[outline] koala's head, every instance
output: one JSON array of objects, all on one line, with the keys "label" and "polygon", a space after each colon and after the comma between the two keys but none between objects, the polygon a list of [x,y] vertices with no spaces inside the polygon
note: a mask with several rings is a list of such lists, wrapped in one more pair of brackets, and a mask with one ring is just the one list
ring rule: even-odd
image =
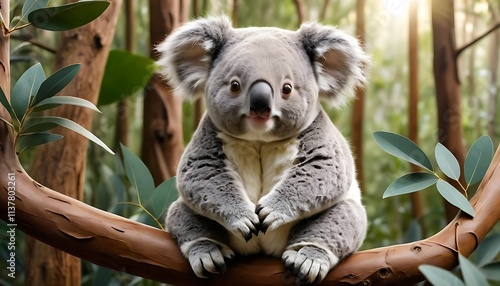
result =
[{"label": "koala's head", "polygon": [[225,17],[217,17],[197,20],[186,24],[175,31],[156,48],[162,55],[158,62],[164,76],[169,79],[171,84],[179,89],[184,98],[194,98],[204,94],[208,116],[221,131],[245,140],[273,141],[287,138],[296,135],[306,128],[317,116],[321,108],[319,101],[322,98],[337,104],[341,103],[352,94],[355,87],[365,81],[363,67],[367,59],[356,39],[332,27],[315,24],[303,24],[297,32],[275,28],[232,28],[230,21]]}]

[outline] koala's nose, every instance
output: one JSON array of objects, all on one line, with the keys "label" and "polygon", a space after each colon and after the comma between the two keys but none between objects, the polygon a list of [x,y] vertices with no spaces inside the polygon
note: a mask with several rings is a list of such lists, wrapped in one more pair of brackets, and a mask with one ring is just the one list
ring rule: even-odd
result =
[{"label": "koala's nose", "polygon": [[250,88],[248,96],[250,101],[250,117],[256,117],[256,116],[268,118],[271,112],[271,103],[273,92],[271,86],[266,82],[262,81],[258,81],[253,84]]}]

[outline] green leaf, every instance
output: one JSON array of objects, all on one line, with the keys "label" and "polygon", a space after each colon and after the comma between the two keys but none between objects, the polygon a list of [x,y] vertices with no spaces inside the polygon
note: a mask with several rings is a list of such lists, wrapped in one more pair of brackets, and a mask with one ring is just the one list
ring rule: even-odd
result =
[{"label": "green leaf", "polygon": [[11,117],[13,122],[19,122],[19,121],[16,116],[14,111],[11,106],[1,87],[0,88],[0,102],[8,112],[9,113]]},{"label": "green leaf", "polygon": [[499,281],[500,281],[500,261],[496,261],[485,265],[481,268],[481,270],[488,280]]},{"label": "green leaf", "polygon": [[40,63],[37,63],[24,72],[13,87],[11,95],[11,104],[17,118],[21,121],[28,109],[31,99],[39,90],[43,81],[45,80],[45,75],[42,67]]},{"label": "green leaf", "polygon": [[26,22],[28,14],[35,10],[43,8],[47,6],[49,0],[26,0],[23,5],[21,15],[21,20]]},{"label": "green leaf", "polygon": [[63,136],[58,134],[47,133],[43,132],[44,133],[37,133],[25,134],[20,136],[17,142],[17,153],[19,154],[21,153],[25,150],[36,146],[45,144],[53,142],[63,138]]},{"label": "green leaf", "polygon": [[73,29],[84,25],[92,21],[102,14],[106,10],[110,3],[106,1],[83,1],[74,3],[53,7],[38,9],[33,11],[28,14],[28,21],[38,28],[53,31],[60,31]]},{"label": "green leaf", "polygon": [[138,192],[138,197],[141,205],[145,206],[148,205],[155,189],[153,178],[149,170],[143,162],[131,151],[126,147],[120,143],[121,150],[123,155],[123,162],[125,167],[125,171],[128,179]]},{"label": "green leaf", "polygon": [[92,103],[91,102],[81,98],[69,96],[55,96],[43,100],[35,106],[35,107],[33,111],[40,111],[56,107],[64,104],[71,105],[79,106],[88,108],[100,113],[101,111]]},{"label": "green leaf", "polygon": [[80,64],[75,64],[67,66],[60,69],[50,76],[41,84],[40,88],[36,94],[32,104],[32,106],[36,106],[42,101],[55,95],[63,89],[76,75],[80,67]]},{"label": "green leaf", "polygon": [[497,256],[500,252],[500,233],[496,233],[498,234],[493,234],[486,237],[479,245],[475,251],[475,256],[477,259],[477,265],[482,266],[487,264],[493,261]]},{"label": "green leaf", "polygon": [[460,174],[460,166],[457,159],[455,157],[442,143],[438,143],[435,148],[435,155],[437,163],[440,168],[444,174],[450,178],[455,180],[459,180]]},{"label": "green leaf", "polygon": [[28,133],[40,131],[45,131],[50,129],[58,125],[69,129],[85,137],[100,146],[108,152],[114,155],[114,152],[103,142],[92,133],[73,121],[65,118],[52,116],[42,116],[38,117],[31,117],[29,121],[25,125],[21,133]]},{"label": "green leaf", "polygon": [[464,279],[466,285],[483,286],[487,286],[489,285],[483,273],[473,264],[466,258],[461,254],[459,252],[459,262],[461,269],[462,275]]},{"label": "green leaf", "polygon": [[178,194],[176,186],[176,177],[173,177],[161,183],[155,190],[152,197],[152,202],[151,200],[152,206],[153,214],[156,218],[160,217],[165,209],[167,209],[170,204],[178,198]]},{"label": "green leaf", "polygon": [[426,278],[432,285],[439,286],[466,286],[459,278],[449,271],[435,266],[429,265],[420,265],[418,268],[419,270]]},{"label": "green leaf", "polygon": [[397,179],[392,183],[388,187],[384,193],[382,198],[385,198],[398,195],[411,193],[417,191],[424,189],[436,183],[438,179],[435,175],[425,172],[417,172],[404,175]]},{"label": "green leaf", "polygon": [[152,59],[141,56],[120,50],[112,50],[109,54],[101,86],[98,105],[105,105],[120,101],[121,100],[132,94],[137,90],[143,88],[149,81],[154,72],[152,66],[154,62]]},{"label": "green leaf", "polygon": [[394,133],[382,131],[373,132],[373,136],[377,144],[386,152],[392,155],[407,161],[411,163],[421,167],[429,171],[433,171],[432,165],[429,159],[423,151],[413,142],[409,139],[403,136]]},{"label": "green leaf", "polygon": [[467,153],[465,161],[464,170],[466,182],[468,186],[472,185],[480,181],[484,176],[490,164],[493,157],[493,143],[491,139],[488,135],[484,135],[474,142]]},{"label": "green leaf", "polygon": [[451,204],[457,207],[461,210],[473,217],[474,217],[474,210],[469,202],[457,189],[447,182],[440,179],[436,184],[438,191],[444,199],[448,201]]}]

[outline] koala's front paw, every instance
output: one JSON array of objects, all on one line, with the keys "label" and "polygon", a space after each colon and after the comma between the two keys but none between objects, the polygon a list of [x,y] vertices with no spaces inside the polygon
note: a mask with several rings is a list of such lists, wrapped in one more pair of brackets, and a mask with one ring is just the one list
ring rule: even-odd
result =
[{"label": "koala's front paw", "polygon": [[228,228],[232,233],[239,237],[242,237],[247,243],[251,239],[253,234],[258,235],[260,227],[260,223],[259,218],[255,213],[250,210],[245,210],[245,213],[243,213],[237,218],[230,221]]},{"label": "koala's front paw", "polygon": [[232,259],[234,257],[234,253],[230,249],[226,249],[225,253],[222,252],[219,246],[215,243],[211,241],[207,240],[203,240],[193,244],[190,249],[188,255],[189,262],[196,276],[203,278],[208,278],[212,274],[226,273],[226,266],[224,258]]},{"label": "koala's front paw", "polygon": [[294,221],[291,212],[290,207],[285,204],[282,200],[276,199],[268,195],[262,198],[257,205],[256,212],[260,220],[261,230],[264,234],[268,229],[273,230],[280,226],[289,222]]},{"label": "koala's front paw", "polygon": [[286,250],[282,256],[286,268],[289,269],[296,275],[298,284],[305,284],[318,283],[322,281],[328,273],[331,267],[328,255],[325,250],[314,246],[304,246],[299,251],[293,250]]}]

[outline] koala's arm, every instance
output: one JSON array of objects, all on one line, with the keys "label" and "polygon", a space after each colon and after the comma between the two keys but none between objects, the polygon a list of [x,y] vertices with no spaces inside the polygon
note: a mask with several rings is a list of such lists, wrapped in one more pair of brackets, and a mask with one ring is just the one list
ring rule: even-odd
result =
[{"label": "koala's arm", "polygon": [[299,148],[294,164],[282,182],[274,187],[271,192],[259,200],[256,211],[261,221],[263,231],[275,228],[283,224],[312,216],[332,206],[344,198],[352,184],[357,184],[354,180],[354,162],[348,144],[323,111],[321,112],[311,125],[298,136]]},{"label": "koala's arm", "polygon": [[259,219],[255,212],[255,206],[247,197],[238,176],[228,168],[226,157],[223,151],[223,143],[217,136],[217,130],[209,117],[205,116],[186,149],[178,167],[177,180],[178,191],[184,203],[197,213],[216,221],[238,236],[248,240],[252,237],[252,233],[257,234],[259,229]]}]

